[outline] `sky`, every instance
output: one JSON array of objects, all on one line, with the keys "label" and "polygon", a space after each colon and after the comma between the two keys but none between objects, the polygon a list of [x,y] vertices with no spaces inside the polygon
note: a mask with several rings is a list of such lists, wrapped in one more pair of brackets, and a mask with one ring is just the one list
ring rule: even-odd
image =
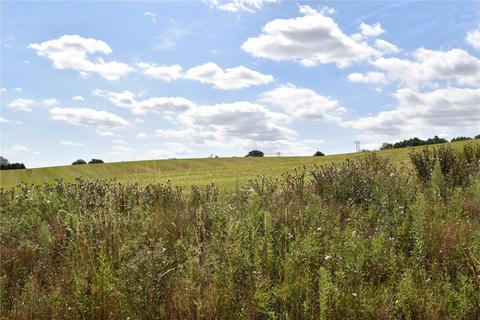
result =
[{"label": "sky", "polygon": [[359,139],[362,148],[374,150],[384,142],[393,142],[413,137],[427,138],[436,135],[447,138],[480,135],[480,1],[298,1],[264,0],[206,0],[202,1],[31,1],[1,1],[1,108],[0,125],[1,155],[13,162],[23,162],[28,168],[69,164],[77,159],[99,158],[107,162],[151,159],[241,156],[254,149],[262,150],[267,155],[311,155],[318,150],[328,154],[355,152],[355,141]]}]

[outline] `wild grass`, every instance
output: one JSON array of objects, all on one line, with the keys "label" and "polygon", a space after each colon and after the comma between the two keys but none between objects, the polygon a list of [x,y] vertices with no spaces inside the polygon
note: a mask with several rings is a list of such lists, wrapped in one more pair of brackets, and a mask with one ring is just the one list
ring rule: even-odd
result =
[{"label": "wild grass", "polygon": [[[226,196],[212,183],[186,191],[170,184],[144,185],[86,179],[33,186],[24,184],[19,188],[2,188],[0,192],[0,303],[0,315],[7,319],[480,319],[480,146],[473,146],[473,152],[451,149],[425,151],[419,155],[412,155],[414,166],[406,168],[369,152],[356,159],[288,172],[279,177],[259,176]],[[421,178],[424,166],[428,168],[428,179]],[[457,169],[467,163],[469,170]],[[448,165],[441,165],[448,158]]]}]

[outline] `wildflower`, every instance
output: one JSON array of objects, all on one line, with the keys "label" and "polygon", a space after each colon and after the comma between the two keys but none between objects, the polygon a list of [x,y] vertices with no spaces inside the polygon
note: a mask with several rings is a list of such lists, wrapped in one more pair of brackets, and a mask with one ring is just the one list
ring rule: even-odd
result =
[{"label": "wildflower", "polygon": [[329,255],[326,255],[324,259],[326,260],[324,261],[327,261],[331,259],[333,257]]}]

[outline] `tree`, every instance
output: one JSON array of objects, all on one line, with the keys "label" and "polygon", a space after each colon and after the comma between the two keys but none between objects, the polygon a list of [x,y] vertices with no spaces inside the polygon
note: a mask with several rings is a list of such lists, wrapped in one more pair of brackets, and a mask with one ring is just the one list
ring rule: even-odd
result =
[{"label": "tree", "polygon": [[480,139],[480,133],[479,135],[477,135],[473,138],[476,139]]},{"label": "tree", "polygon": [[249,152],[246,156],[247,157],[263,157],[264,155],[265,154],[261,151],[257,150],[253,150]]},{"label": "tree", "polygon": [[472,140],[472,138],[468,137],[467,137],[462,136],[458,137],[451,139],[451,142],[463,141]]},{"label": "tree", "polygon": [[86,161],[82,159],[80,159],[76,160],[76,161],[71,164],[73,165],[78,165],[87,164],[87,163]]},{"label": "tree", "polygon": [[22,163],[2,163],[4,164],[0,164],[0,170],[11,170],[22,169],[26,169],[25,165]]},{"label": "tree", "polygon": [[0,156],[0,165],[7,164],[9,163],[8,159],[4,158],[5,157]]},{"label": "tree", "polygon": [[325,154],[320,151],[316,151],[313,156],[325,156]]},{"label": "tree", "polygon": [[100,159],[92,159],[87,163],[90,164],[100,164],[104,163],[104,161]]}]

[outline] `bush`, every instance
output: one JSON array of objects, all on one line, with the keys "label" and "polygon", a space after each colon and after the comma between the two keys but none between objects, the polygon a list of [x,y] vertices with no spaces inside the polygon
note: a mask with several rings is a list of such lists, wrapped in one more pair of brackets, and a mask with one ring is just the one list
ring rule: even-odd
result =
[{"label": "bush", "polygon": [[80,159],[76,160],[76,161],[71,164],[73,165],[80,165],[87,164],[87,163],[86,161],[82,159]]},{"label": "bush", "polygon": [[449,142],[445,139],[437,137],[439,136],[433,136],[435,137],[424,140],[417,138],[417,137],[406,140],[401,141],[393,144],[385,142],[380,148],[380,150],[409,147],[422,146],[424,145],[437,144]]},{"label": "bush", "polygon": [[22,169],[26,169],[25,165],[22,163],[2,163],[4,164],[0,164],[0,170],[13,170]]},{"label": "bush", "polygon": [[264,157],[264,153],[261,151],[257,150],[253,150],[249,152],[246,156],[247,157]]},{"label": "bush", "polygon": [[441,147],[434,149],[425,148],[419,153],[415,152],[410,154],[411,161],[418,178],[424,183],[430,182],[436,165],[439,166],[441,173],[444,177],[449,188],[452,189],[459,186],[465,187],[469,181],[469,176],[478,172],[480,168],[480,144],[475,145],[465,145],[462,150],[457,151],[451,147]]},{"label": "bush", "polygon": [[90,164],[100,164],[104,163],[104,161],[100,159],[92,159],[87,163]]},{"label": "bush", "polygon": [[458,137],[451,139],[451,142],[464,141],[471,140],[473,139],[469,137],[465,137],[461,136],[462,137]]},{"label": "bush", "polygon": [[313,156],[325,156],[325,154],[319,151],[316,151]]}]

